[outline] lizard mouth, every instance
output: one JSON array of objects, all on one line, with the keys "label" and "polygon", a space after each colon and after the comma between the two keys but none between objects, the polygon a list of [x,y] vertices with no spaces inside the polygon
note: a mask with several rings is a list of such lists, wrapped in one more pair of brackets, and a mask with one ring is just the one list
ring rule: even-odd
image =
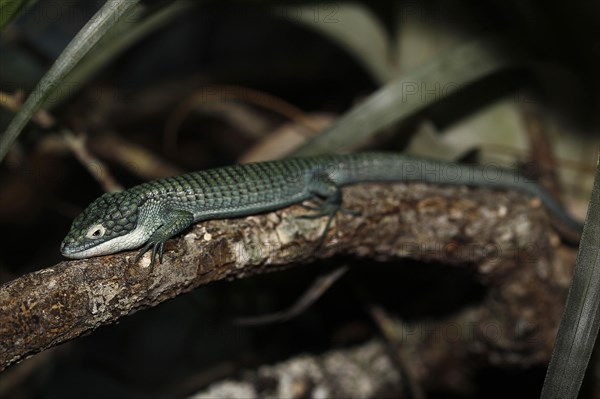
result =
[{"label": "lizard mouth", "polygon": [[74,242],[67,242],[66,240],[61,243],[60,250],[62,255],[68,258],[75,259],[79,259],[84,258],[90,256],[94,256],[89,253],[93,250],[93,246],[89,245],[81,245]]},{"label": "lizard mouth", "polygon": [[80,259],[104,255],[116,252],[121,250],[114,239],[100,243],[93,243],[79,244],[71,242],[72,243],[63,242],[60,249],[63,256],[72,259]]}]

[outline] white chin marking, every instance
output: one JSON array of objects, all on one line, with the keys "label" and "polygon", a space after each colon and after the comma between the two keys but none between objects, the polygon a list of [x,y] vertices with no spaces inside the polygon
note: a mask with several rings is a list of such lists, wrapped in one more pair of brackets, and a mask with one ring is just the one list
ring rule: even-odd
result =
[{"label": "white chin marking", "polygon": [[145,243],[149,237],[149,236],[142,227],[137,227],[135,230],[125,235],[117,237],[105,242],[90,248],[77,252],[63,255],[69,258],[78,259],[111,254],[125,250],[134,249]]}]

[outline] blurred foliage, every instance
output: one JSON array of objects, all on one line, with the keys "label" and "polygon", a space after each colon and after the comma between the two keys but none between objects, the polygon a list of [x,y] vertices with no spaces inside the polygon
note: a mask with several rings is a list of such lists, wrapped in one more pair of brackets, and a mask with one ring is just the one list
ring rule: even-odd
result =
[{"label": "blurred foliage", "polygon": [[23,12],[37,1],[35,0],[0,0],[0,30],[4,29],[5,26],[9,23],[22,12]]}]

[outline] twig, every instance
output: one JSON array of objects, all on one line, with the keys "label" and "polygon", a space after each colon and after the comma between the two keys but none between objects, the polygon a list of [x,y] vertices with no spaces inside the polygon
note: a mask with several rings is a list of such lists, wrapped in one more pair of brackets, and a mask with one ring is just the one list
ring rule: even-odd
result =
[{"label": "twig", "polygon": [[63,137],[65,142],[80,162],[101,185],[106,192],[115,192],[122,191],[123,187],[119,184],[116,181],[108,171],[108,167],[101,161],[89,152],[86,145],[86,137],[83,133],[77,136],[70,132],[65,130],[63,133]]},{"label": "twig", "polygon": [[314,132],[320,131],[320,126],[314,123],[310,118],[306,117],[303,111],[295,106],[283,100],[264,92],[246,87],[227,85],[222,86],[211,86],[202,88],[190,96],[176,108],[169,118],[165,127],[164,136],[164,144],[169,151],[174,151],[177,144],[177,132],[183,121],[193,109],[208,104],[216,102],[243,101],[254,104],[282,115],[292,120]]},{"label": "twig", "polygon": [[341,266],[328,273],[317,278],[299,299],[289,308],[282,311],[264,315],[256,316],[240,317],[234,320],[234,323],[240,325],[260,325],[281,322],[288,320],[298,315],[307,309],[313,304],[340,278],[347,272],[348,266]]},{"label": "twig", "polygon": [[[5,108],[13,112],[18,112],[21,107],[24,96],[24,91],[18,90],[13,95],[7,94],[9,93],[0,92],[0,106]],[[44,128],[49,128],[54,125],[55,121],[53,117],[47,111],[42,109],[38,111],[33,114],[32,119],[35,122],[40,126]]]},{"label": "twig", "polygon": [[182,174],[184,171],[172,164],[155,153],[144,147],[115,134],[107,133],[90,138],[89,147],[96,153],[106,159],[112,160],[131,172],[145,180],[149,180]]}]

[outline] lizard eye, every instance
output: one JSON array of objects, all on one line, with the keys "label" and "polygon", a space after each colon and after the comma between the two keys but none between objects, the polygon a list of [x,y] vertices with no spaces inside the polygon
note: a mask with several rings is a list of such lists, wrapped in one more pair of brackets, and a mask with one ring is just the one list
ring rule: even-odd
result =
[{"label": "lizard eye", "polygon": [[100,224],[97,224],[90,227],[86,235],[87,238],[93,239],[102,237],[105,233],[105,231],[106,231],[104,226]]}]

